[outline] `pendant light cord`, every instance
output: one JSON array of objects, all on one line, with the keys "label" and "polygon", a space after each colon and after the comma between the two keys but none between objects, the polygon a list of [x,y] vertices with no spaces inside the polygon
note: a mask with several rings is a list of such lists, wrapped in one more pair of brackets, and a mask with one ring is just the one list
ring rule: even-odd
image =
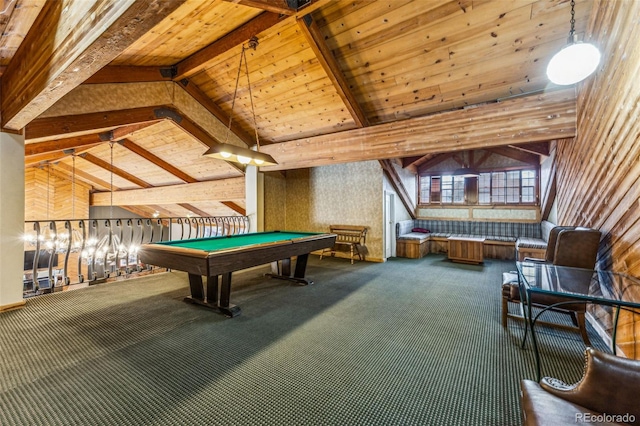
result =
[{"label": "pendant light cord", "polygon": [[240,77],[243,61],[245,65],[245,73],[247,78],[247,82],[252,113],[256,142],[257,151],[259,151],[260,145],[254,104],[249,74],[248,63],[246,57],[246,51],[249,47],[254,50],[258,47],[258,39],[254,36],[249,40],[248,45],[243,44],[238,68],[236,76],[236,82],[233,95],[226,138],[225,143],[228,143],[231,131],[232,123]]}]

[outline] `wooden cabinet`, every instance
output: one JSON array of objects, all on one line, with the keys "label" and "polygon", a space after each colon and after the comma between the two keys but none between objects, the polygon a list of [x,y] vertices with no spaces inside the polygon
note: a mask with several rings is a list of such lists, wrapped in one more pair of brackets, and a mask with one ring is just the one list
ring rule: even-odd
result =
[{"label": "wooden cabinet", "polygon": [[483,262],[484,238],[464,237],[449,237],[448,240],[449,245],[448,254],[448,258],[454,262],[471,263],[478,264]]}]

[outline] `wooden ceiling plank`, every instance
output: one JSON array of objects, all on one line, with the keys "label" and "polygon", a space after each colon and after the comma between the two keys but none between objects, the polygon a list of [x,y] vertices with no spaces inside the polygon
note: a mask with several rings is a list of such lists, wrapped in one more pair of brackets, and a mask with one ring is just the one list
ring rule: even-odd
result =
[{"label": "wooden ceiling plank", "polygon": [[83,153],[78,156],[122,178],[143,188],[149,188],[153,186],[120,168],[113,165],[108,162],[101,159],[89,153]]},{"label": "wooden ceiling plank", "polygon": [[155,124],[160,120],[152,121],[132,124],[124,126],[119,127],[108,132],[109,139],[107,140],[116,142],[122,139],[131,137],[134,133],[138,131],[146,128]]},{"label": "wooden ceiling plank", "polygon": [[[158,204],[162,205],[186,203],[193,204],[202,202],[240,200],[245,199],[245,181],[242,177],[219,180],[142,189],[122,190],[113,193],[113,205],[141,205]],[[91,206],[110,206],[110,192],[103,193],[93,193]]]},{"label": "wooden ceiling plank", "polygon": [[25,139],[29,140],[50,137],[58,135],[73,133],[98,129],[131,125],[149,122],[154,122],[162,118],[157,116],[157,110],[163,108],[163,106],[152,106],[116,111],[110,111],[64,116],[40,118],[34,120],[26,126],[25,133]]},{"label": "wooden ceiling plank", "polygon": [[287,16],[269,12],[264,12],[259,15],[218,40],[185,59],[176,64],[176,74],[173,80],[178,81],[187,78],[205,69],[208,63],[219,55],[235,47],[240,45],[254,36],[272,27]]},{"label": "wooden ceiling plank", "polygon": [[[221,142],[210,135],[203,129],[195,123],[189,119],[176,112],[177,117],[173,121],[177,126],[207,147],[213,147]],[[244,168],[237,164],[229,161],[228,164],[235,168],[243,174],[244,174]]]},{"label": "wooden ceiling plank", "polygon": [[574,136],[576,131],[576,90],[572,88],[516,98],[474,107],[337,133],[264,146],[262,151],[274,157],[279,164],[262,168],[263,171],[282,170],[348,162],[412,156],[430,153],[479,149],[488,147],[541,141]]},{"label": "wooden ceiling plank", "polygon": [[1,82],[2,100],[1,104],[3,127],[15,130],[22,129],[31,121],[85,80],[110,62],[136,40],[181,4],[184,0],[152,0],[136,2],[120,0],[96,0],[92,2],[75,0],[67,2],[47,1],[28,34],[6,69]]},{"label": "wooden ceiling plank", "polygon": [[307,14],[301,19],[297,21],[300,29],[327,75],[333,84],[336,90],[358,127],[365,127],[369,124],[368,120],[354,95],[351,90],[345,76],[340,68],[331,51],[325,44],[323,36],[320,31],[311,14]]},{"label": "wooden ceiling plank", "polygon": [[[92,175],[83,171],[81,165],[76,164],[75,175],[76,179],[80,179],[86,183],[90,184],[95,190],[96,186],[99,189],[108,191],[111,187],[111,184]],[[73,167],[66,164],[60,161],[56,166],[61,169],[67,171],[69,175],[74,174]],[[114,186],[113,189],[115,191],[119,189],[118,187]],[[79,155],[77,158],[81,158]]]},{"label": "wooden ceiling plank", "polygon": [[171,81],[172,75],[169,68],[167,73],[162,73],[163,68],[152,66],[112,66],[108,65],[98,71],[82,83],[85,84],[98,84],[121,83],[149,82],[166,81]]},{"label": "wooden ceiling plank", "polygon": [[[184,90],[199,103],[220,121],[228,127],[229,120],[229,116],[215,103],[197,86],[194,83],[187,80],[182,80],[178,86]],[[256,142],[236,121],[232,121],[231,130],[235,135],[249,146],[253,146]]]},{"label": "wooden ceiling plank", "polygon": [[169,163],[138,145],[129,139],[126,138],[119,141],[119,144],[150,162],[156,166],[161,168],[177,177],[187,183],[196,183],[198,180],[192,177],[178,168]]},{"label": "wooden ceiling plank", "polygon": [[51,163],[59,161],[67,156],[61,151],[54,152],[47,152],[33,155],[25,158],[25,167],[32,167],[39,166],[43,164]]}]

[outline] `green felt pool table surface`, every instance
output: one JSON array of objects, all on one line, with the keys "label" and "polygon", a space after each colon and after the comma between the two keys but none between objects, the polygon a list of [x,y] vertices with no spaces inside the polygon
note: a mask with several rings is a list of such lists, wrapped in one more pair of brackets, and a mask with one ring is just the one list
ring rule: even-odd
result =
[{"label": "green felt pool table surface", "polygon": [[276,232],[265,232],[253,233],[229,236],[212,237],[187,240],[181,240],[161,242],[156,244],[167,246],[187,248],[209,252],[246,247],[255,245],[272,243],[310,237],[323,234],[316,233],[280,231]]}]

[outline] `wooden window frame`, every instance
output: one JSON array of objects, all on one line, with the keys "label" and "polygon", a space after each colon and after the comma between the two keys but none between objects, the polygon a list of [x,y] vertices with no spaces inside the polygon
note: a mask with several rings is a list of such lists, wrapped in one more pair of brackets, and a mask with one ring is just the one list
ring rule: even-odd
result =
[{"label": "wooden window frame", "polygon": [[[455,202],[455,177],[450,174],[434,172],[418,175],[418,206],[466,206],[470,205],[475,206],[534,206],[539,205],[540,195],[540,167],[527,166],[525,167],[515,167],[485,171],[480,174],[491,174],[489,181],[489,191],[490,203],[480,203],[480,177],[464,178],[464,198],[463,202]],[[515,172],[519,172],[518,202],[508,202],[507,191],[508,180],[507,177],[509,172]],[[493,181],[493,173],[504,173],[504,202],[494,202]],[[526,178],[521,175],[526,171],[534,172],[533,201],[522,202],[524,188],[531,188],[530,184],[524,187],[523,183]],[[451,201],[442,202],[443,176],[452,176]],[[425,203],[421,193],[422,187],[422,179],[429,178],[429,200]],[[438,198],[434,193],[434,179],[440,179]],[[470,191],[475,192],[470,195]]]}]

